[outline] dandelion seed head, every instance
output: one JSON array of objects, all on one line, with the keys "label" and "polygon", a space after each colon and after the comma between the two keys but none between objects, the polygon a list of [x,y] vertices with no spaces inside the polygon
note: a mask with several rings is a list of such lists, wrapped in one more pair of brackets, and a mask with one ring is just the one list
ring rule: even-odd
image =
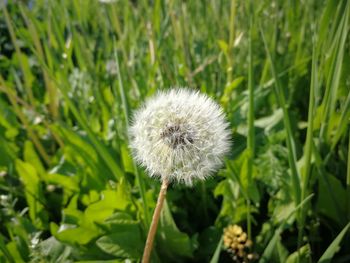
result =
[{"label": "dandelion seed head", "polygon": [[219,105],[207,96],[198,92],[187,89],[173,89],[166,92],[160,92],[155,96],[147,100],[143,106],[135,112],[132,124],[130,128],[131,140],[130,144],[135,158],[140,164],[146,168],[150,176],[159,176],[161,180],[166,179],[170,181],[175,181],[191,185],[197,180],[203,180],[215,172],[222,164],[223,159],[230,149],[230,132],[223,113]]}]

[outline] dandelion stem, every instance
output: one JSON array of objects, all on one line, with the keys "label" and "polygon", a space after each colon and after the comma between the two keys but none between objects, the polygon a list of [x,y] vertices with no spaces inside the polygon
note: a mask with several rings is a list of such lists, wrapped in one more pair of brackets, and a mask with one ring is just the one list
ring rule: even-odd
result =
[{"label": "dandelion stem", "polygon": [[157,226],[159,221],[160,215],[162,209],[166,194],[168,186],[169,185],[168,180],[164,179],[163,179],[157,202],[152,219],[145,246],[142,261],[142,263],[147,263],[150,261],[151,251],[152,253],[153,244],[155,236],[157,230]]}]

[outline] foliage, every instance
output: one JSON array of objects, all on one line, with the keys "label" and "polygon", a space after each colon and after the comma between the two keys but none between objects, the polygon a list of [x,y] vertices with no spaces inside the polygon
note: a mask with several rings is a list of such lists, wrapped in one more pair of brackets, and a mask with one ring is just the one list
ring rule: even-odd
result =
[{"label": "foliage", "polygon": [[263,262],[345,262],[349,260],[350,185],[350,152],[349,129],[350,107],[350,53],[349,30],[350,2],[345,0],[275,1],[264,0],[236,1],[159,1],[36,0],[32,1],[7,0],[1,2],[0,15],[0,208],[0,262],[136,262],[140,259],[160,183],[149,178],[132,160],[128,145],[128,125],[132,111],[157,90],[177,86],[186,86],[206,93],[222,104],[231,125],[234,146],[224,168],[215,176],[190,188],[174,184],[169,191],[166,205],[162,213],[153,262],[233,262],[229,254],[222,249],[222,230],[230,224],[241,224],[254,244],[252,250]]}]

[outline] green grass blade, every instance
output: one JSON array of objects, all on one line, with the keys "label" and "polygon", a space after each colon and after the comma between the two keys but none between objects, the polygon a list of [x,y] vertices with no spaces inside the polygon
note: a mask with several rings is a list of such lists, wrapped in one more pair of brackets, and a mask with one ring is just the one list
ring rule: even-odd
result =
[{"label": "green grass blade", "polygon": [[270,259],[277,243],[280,238],[280,234],[282,233],[285,226],[288,221],[292,215],[302,208],[306,203],[310,201],[313,196],[313,194],[312,194],[307,197],[297,206],[291,211],[290,212],[277,229],[276,229],[274,234],[264,251],[260,258],[259,263],[263,263],[270,262]]},{"label": "green grass blade", "polygon": [[342,240],[350,227],[350,222],[349,222],[338,235],[329,246],[318,261],[318,263],[330,263],[335,254],[339,249],[339,246]]},{"label": "green grass blade", "polygon": [[300,178],[297,167],[297,160],[295,139],[294,138],[290,119],[288,109],[284,95],[284,92],[280,83],[278,75],[276,71],[274,62],[270,51],[263,31],[261,27],[260,28],[261,34],[264,44],[266,54],[270,63],[271,71],[272,75],[275,80],[275,89],[274,89],[279,105],[283,110],[283,119],[285,128],[287,133],[286,137],[286,141],[289,152],[288,153],[288,158],[291,171],[292,180],[294,195],[294,200],[296,205],[300,204],[301,197],[301,193]]},{"label": "green grass blade", "polygon": [[13,25],[10,17],[6,7],[6,4],[4,2],[0,4],[0,8],[2,8],[4,15],[5,21],[10,34],[11,40],[16,52],[19,61],[19,65],[21,69],[23,75],[24,85],[26,92],[27,97],[31,105],[33,106],[35,105],[35,101],[31,85],[30,85],[28,69],[25,65],[24,58],[25,55],[23,55],[21,50],[18,44],[19,43],[16,34],[15,29]]},{"label": "green grass blade", "polygon": [[[125,124],[127,132],[128,137],[129,139],[129,120],[130,122],[129,115],[129,109],[127,103],[127,99],[125,95],[124,89],[123,82],[121,78],[119,61],[118,56],[116,49],[114,51],[114,55],[116,64],[118,80],[119,91],[121,96],[122,106],[125,120]],[[148,226],[150,223],[150,217],[148,209],[144,180],[140,175],[134,159],[132,159],[132,161],[136,177],[139,185],[140,191],[144,212],[145,220]]]},{"label": "green grass blade", "polygon": [[308,122],[307,128],[307,132],[305,146],[305,163],[303,171],[302,198],[305,198],[309,181],[310,175],[311,161],[313,141],[313,134],[314,128],[313,128],[315,109],[315,90],[318,84],[318,71],[317,62],[316,45],[314,45],[313,48],[312,70],[311,75],[311,80],[309,96]]},{"label": "green grass blade", "polygon": [[350,217],[350,130],[348,136],[349,140],[348,145],[348,150],[347,167],[346,185],[347,203],[347,214],[349,219]]},{"label": "green grass blade", "polygon": [[331,117],[334,111],[335,111],[337,96],[342,69],[345,50],[345,46],[349,29],[349,20],[350,6],[350,2],[348,2],[344,11],[337,33],[333,41],[336,45],[332,56],[331,69],[327,77],[327,81],[325,95],[322,103],[324,111],[323,112],[323,121],[321,125],[320,137],[324,142],[328,142],[329,133],[328,128]]},{"label": "green grass blade", "polygon": [[220,241],[219,241],[214,253],[210,261],[210,263],[217,263],[219,262],[221,249],[222,248],[223,238],[221,238]]},{"label": "green grass blade", "polygon": [[15,261],[15,260],[12,256],[9,250],[7,249],[6,244],[5,242],[2,234],[0,234],[0,249],[6,258],[10,263],[14,263]]},{"label": "green grass blade", "polygon": [[[19,4],[20,11],[22,16],[24,19],[31,37],[36,52],[39,57],[43,60],[45,60],[44,53],[40,40],[40,38],[37,29],[35,25],[35,20],[32,16],[30,12],[25,8],[23,4]],[[57,92],[56,88],[51,84],[54,84],[50,81],[49,77],[45,71],[46,70],[42,70],[46,91],[48,95],[49,101],[49,110],[53,119],[56,119],[58,116],[58,101]]]},{"label": "green grass blade", "polygon": [[105,145],[100,142],[91,130],[86,121],[81,115],[79,111],[73,103],[69,98],[67,93],[63,87],[61,90],[65,98],[65,100],[73,114],[76,119],[81,126],[87,133],[88,136],[96,148],[97,152],[101,155],[102,159],[106,162],[106,164],[118,180],[122,178],[124,176],[123,172],[119,166],[110,154],[107,149]]},{"label": "green grass blade", "polygon": [[[248,95],[249,101],[248,116],[247,121],[248,119],[248,134],[247,139],[248,161],[248,177],[247,175],[249,185],[254,183],[252,178],[253,170],[253,164],[255,152],[255,139],[254,116],[254,91],[253,56],[253,52],[252,48],[253,42],[253,31],[254,27],[253,16],[254,15],[253,10],[253,5],[251,0],[248,5],[248,9],[250,21],[249,22],[249,45],[248,50],[249,54],[248,67]],[[251,223],[250,198],[247,201],[247,227],[248,237],[251,241],[252,234],[251,236]]]}]

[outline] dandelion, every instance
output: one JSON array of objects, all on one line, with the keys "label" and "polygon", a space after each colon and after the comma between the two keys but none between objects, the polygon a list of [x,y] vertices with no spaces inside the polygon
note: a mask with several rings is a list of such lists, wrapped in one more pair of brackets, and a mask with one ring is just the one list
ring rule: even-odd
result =
[{"label": "dandelion", "polygon": [[137,161],[146,168],[150,176],[157,176],[164,180],[180,182],[191,186],[195,180],[203,180],[209,176],[221,166],[223,158],[230,148],[230,132],[222,111],[218,104],[204,94],[186,89],[174,89],[167,92],[163,92],[147,101],[144,106],[139,109],[134,116],[134,120],[130,130],[132,139],[131,146]]},{"label": "dandelion", "polygon": [[158,177],[162,182],[161,188],[145,246],[142,262],[147,263],[149,260],[162,206],[165,198],[167,187],[170,182],[184,183],[190,187],[195,181],[205,179],[216,171],[222,164],[223,159],[230,149],[230,133],[228,129],[228,124],[220,107],[211,99],[205,95],[188,89],[173,89],[167,92],[161,92],[146,102],[134,115],[133,123],[130,128],[131,140],[131,147],[135,158],[141,165],[145,167],[151,177]]}]

